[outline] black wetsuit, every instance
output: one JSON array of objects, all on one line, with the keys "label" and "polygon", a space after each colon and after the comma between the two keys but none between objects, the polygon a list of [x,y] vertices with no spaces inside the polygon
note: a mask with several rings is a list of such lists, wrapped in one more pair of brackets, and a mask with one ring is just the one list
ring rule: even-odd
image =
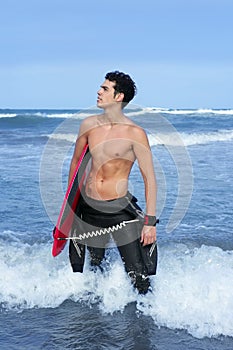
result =
[{"label": "black wetsuit", "polygon": [[[140,208],[137,204],[137,199],[128,192],[127,195],[114,200],[104,201],[95,200],[83,194],[76,212],[76,218],[73,227],[72,236],[76,237],[83,233],[87,233],[81,239],[71,240],[69,250],[70,261],[74,272],[82,272],[85,258],[85,245],[89,251],[92,266],[100,266],[105,254],[105,249],[112,236],[118,249],[126,270],[135,286],[140,293],[146,293],[150,285],[148,275],[156,275],[157,259],[157,247],[156,243],[143,247],[140,242],[141,231],[143,226],[143,214]],[[121,227],[121,222],[127,223]],[[114,228],[109,230],[103,228]]]}]

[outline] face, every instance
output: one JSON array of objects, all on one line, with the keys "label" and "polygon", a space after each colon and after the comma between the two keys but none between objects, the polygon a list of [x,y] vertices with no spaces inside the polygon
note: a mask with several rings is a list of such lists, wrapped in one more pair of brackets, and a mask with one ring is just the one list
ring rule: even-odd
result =
[{"label": "face", "polygon": [[124,95],[123,93],[117,93],[115,97],[114,95],[115,91],[114,87],[116,83],[108,80],[105,80],[102,85],[101,85],[99,90],[97,93],[98,97],[97,98],[97,106],[100,108],[105,108],[110,106],[118,102],[122,102]]}]

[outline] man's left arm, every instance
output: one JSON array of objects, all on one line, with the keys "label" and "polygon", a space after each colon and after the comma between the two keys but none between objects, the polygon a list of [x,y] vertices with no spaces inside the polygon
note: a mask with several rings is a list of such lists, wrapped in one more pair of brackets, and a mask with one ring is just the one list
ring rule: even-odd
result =
[{"label": "man's left arm", "polygon": [[135,130],[135,138],[133,146],[135,155],[138,162],[139,166],[144,182],[145,187],[146,209],[146,214],[147,216],[141,234],[141,244],[146,245],[151,244],[156,241],[156,228],[154,225],[154,220],[156,213],[156,200],[157,190],[156,179],[154,170],[152,154],[146,133],[143,129],[139,128]]}]

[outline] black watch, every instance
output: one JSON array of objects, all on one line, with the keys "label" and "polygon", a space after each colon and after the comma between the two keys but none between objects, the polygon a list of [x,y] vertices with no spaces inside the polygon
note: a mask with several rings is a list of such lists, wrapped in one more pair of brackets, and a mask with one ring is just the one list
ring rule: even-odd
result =
[{"label": "black watch", "polygon": [[159,219],[156,218],[156,216],[146,215],[144,217],[144,225],[149,226],[156,226],[157,223],[159,223]]}]

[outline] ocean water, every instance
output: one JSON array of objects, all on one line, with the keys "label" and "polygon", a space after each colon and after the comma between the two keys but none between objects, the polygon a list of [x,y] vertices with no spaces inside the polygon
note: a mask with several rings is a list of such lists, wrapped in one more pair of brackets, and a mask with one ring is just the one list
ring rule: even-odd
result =
[{"label": "ocean water", "polygon": [[[76,349],[111,350],[167,350],[208,349],[229,350],[233,349],[233,193],[233,110],[174,110],[151,108],[130,107],[125,113],[147,131],[152,150],[158,185],[158,215],[161,219],[157,230],[159,259],[157,276],[151,278],[152,292],[144,296],[138,295],[129,282],[116,249],[112,248],[108,251],[103,273],[90,271],[87,257],[84,274],[73,274],[69,264],[67,247],[56,259],[51,256],[52,230],[60,208],[66,185],[68,170],[74,144],[81,120],[86,116],[96,112],[91,108],[83,111],[59,110],[0,110],[0,178],[1,186],[0,219],[0,345],[2,350]],[[130,189],[138,198],[140,205],[144,208],[143,185],[137,165],[134,165],[130,179]]]}]

